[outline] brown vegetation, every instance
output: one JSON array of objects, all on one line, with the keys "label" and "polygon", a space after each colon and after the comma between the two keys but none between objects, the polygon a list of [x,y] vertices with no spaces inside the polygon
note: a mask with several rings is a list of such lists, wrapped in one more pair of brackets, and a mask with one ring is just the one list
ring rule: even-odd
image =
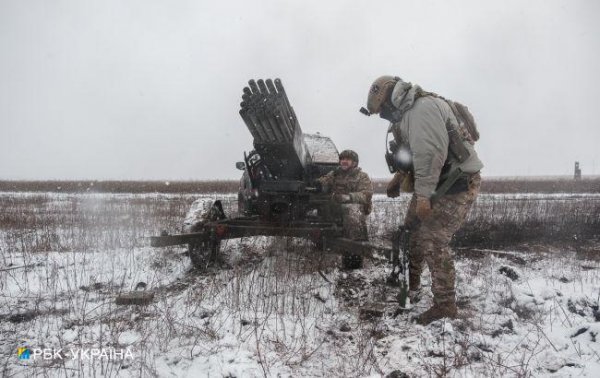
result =
[{"label": "brown vegetation", "polygon": [[[523,177],[505,178],[495,177],[483,178],[481,189],[482,193],[600,193],[600,178],[594,177],[585,178],[576,181],[571,177],[548,178],[532,177]],[[374,179],[374,185],[376,193],[385,193],[386,184],[390,179]]]},{"label": "brown vegetation", "polygon": [[[31,181],[0,180],[0,192],[14,191],[19,192],[51,192],[74,193],[222,193],[230,193],[237,192],[240,180],[177,181],[123,181],[111,180],[107,181],[91,180],[81,180],[71,181],[65,180]],[[576,181],[570,177],[558,178],[517,177],[510,178],[483,178],[482,193],[600,193],[600,178],[591,177]],[[373,180],[374,187],[376,193],[385,193],[385,188],[389,179],[378,178]]]},{"label": "brown vegetation", "polygon": [[565,245],[576,250],[588,243],[592,239],[600,237],[600,198],[596,196],[567,195],[563,196],[501,196],[481,197],[473,208],[465,225],[455,236],[455,243],[464,246],[480,246],[486,248],[497,248],[536,243]]},{"label": "brown vegetation", "polygon": [[[148,244],[143,236],[158,235],[163,229],[173,233],[180,232],[183,219],[192,202],[198,196],[187,194],[156,194],[94,195],[35,193],[12,195],[7,193],[0,195],[0,243],[12,249],[25,252],[92,250],[100,251],[108,249],[141,247]],[[559,243],[577,246],[587,240],[600,237],[600,197],[595,195],[482,195],[475,204],[464,227],[456,235],[454,243],[460,246],[474,246],[487,248],[504,247],[526,243]],[[379,197],[375,200],[373,213],[369,218],[369,231],[372,238],[386,237],[402,220],[410,196],[404,195],[394,200]],[[231,216],[237,207],[235,196],[229,195],[223,202],[227,214]]]},{"label": "brown vegetation", "polygon": [[223,193],[234,192],[238,190],[239,180],[188,181],[123,181],[111,180],[107,181],[91,180],[70,181],[66,180],[32,181],[17,181],[5,180],[0,182],[0,192],[7,192],[11,191],[20,192],[51,192],[74,193]]}]

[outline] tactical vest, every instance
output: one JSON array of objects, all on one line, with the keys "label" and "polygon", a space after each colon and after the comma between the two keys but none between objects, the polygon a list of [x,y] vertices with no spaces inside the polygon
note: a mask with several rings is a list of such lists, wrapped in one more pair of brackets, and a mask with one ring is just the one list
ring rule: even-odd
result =
[{"label": "tactical vest", "polygon": [[[449,138],[448,157],[454,156],[459,163],[466,161],[470,155],[468,150],[464,145],[464,141],[473,144],[479,140],[480,136],[473,116],[470,112],[467,107],[460,103],[445,98],[433,92],[429,92],[422,90],[415,92],[415,102],[418,98],[429,96],[441,99],[447,103],[457,120],[458,127],[456,127],[450,122],[445,123]],[[390,172],[394,173],[399,170],[411,173],[413,172],[412,161],[406,162],[399,162],[396,156],[398,152],[402,147],[394,140],[389,143],[389,151],[386,151],[386,159]],[[449,159],[447,159],[442,169],[441,175],[443,176],[449,173],[450,163]],[[400,121],[401,117],[399,117],[396,122]],[[390,128],[388,135],[393,130]],[[386,146],[388,145],[386,137]]]}]

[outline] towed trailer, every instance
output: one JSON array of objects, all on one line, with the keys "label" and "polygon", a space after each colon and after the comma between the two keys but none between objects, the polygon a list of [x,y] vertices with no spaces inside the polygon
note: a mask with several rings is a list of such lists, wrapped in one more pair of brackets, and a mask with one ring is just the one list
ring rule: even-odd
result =
[{"label": "towed trailer", "polygon": [[[195,226],[197,231],[177,234],[169,234],[164,232],[159,236],[150,237],[151,247],[163,247],[179,245],[188,245],[190,257],[194,266],[201,266],[209,260],[213,260],[217,258],[220,251],[221,240],[236,239],[247,237],[264,236],[305,238],[313,242],[318,250],[342,255],[346,254],[357,255],[367,258],[375,258],[374,253],[392,260],[394,255],[393,246],[363,241],[357,241],[344,237],[341,226],[334,222],[325,222],[305,220],[300,220],[283,224],[261,220],[258,216],[248,217],[241,217],[227,219],[217,219]],[[215,201],[215,207],[221,207],[219,201]]]},{"label": "towed trailer", "polygon": [[164,247],[180,245],[187,245],[189,256],[193,265],[200,269],[204,268],[207,264],[219,260],[221,241],[225,240],[259,236],[287,237],[304,238],[315,244],[315,253],[331,253],[343,256],[358,255],[368,259],[386,260],[393,265],[387,282],[400,288],[398,300],[401,309],[405,307],[408,293],[407,272],[408,265],[407,254],[409,229],[401,227],[392,235],[391,243],[383,243],[364,241],[357,241],[344,237],[341,225],[335,222],[330,222],[304,219],[285,223],[266,221],[257,216],[242,216],[226,219],[220,200],[212,202],[202,213],[201,217],[192,217],[197,220],[190,223],[188,213],[187,223],[183,228],[189,232],[174,234],[169,234],[165,231],[159,236],[150,237],[151,247]]}]

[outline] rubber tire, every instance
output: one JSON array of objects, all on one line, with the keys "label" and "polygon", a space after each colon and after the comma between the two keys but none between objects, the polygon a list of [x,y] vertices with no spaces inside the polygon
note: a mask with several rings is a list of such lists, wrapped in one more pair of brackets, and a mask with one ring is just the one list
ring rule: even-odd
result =
[{"label": "rubber tire", "polygon": [[190,244],[188,248],[188,252],[193,266],[198,269],[203,269],[207,267],[207,263],[214,262],[218,257],[220,249],[221,243],[220,241],[213,242],[212,241],[195,244]]}]

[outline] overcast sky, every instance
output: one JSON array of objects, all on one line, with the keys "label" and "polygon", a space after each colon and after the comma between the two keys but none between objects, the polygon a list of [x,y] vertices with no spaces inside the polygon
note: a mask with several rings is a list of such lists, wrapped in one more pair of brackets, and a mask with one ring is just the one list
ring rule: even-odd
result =
[{"label": "overcast sky", "polygon": [[531,1],[345,1],[341,0],[263,1],[106,1],[0,0],[0,179],[214,179],[239,178],[240,172],[233,167],[252,146],[252,138],[238,114],[242,89],[250,78],[281,78],[304,132],[317,132],[332,137],[339,149],[352,148],[360,154],[362,168],[373,177],[389,177],[383,156],[387,121],[359,114],[372,80],[388,73],[469,105],[478,122],[481,138],[476,147],[485,165],[484,176],[572,175],[574,161],[579,161],[584,174],[600,174],[600,0]]}]

